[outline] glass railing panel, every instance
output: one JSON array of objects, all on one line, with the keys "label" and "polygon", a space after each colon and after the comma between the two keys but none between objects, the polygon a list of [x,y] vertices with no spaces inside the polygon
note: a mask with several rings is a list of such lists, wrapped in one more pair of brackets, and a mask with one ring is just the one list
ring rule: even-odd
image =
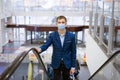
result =
[{"label": "glass railing panel", "polygon": [[25,57],[17,68],[9,79],[10,80],[48,80],[48,77],[46,72],[44,68],[42,63],[41,63],[39,59],[38,61],[38,59],[34,53],[36,52],[34,51],[30,51],[26,57],[25,55]]},{"label": "glass railing panel", "polygon": [[117,55],[117,56],[113,58],[109,63],[108,61],[108,64],[104,67],[96,74],[95,75],[92,79],[89,80],[120,80],[120,55]]},{"label": "glass railing panel", "polygon": [[0,76],[8,66],[10,63],[6,62],[0,62]]}]

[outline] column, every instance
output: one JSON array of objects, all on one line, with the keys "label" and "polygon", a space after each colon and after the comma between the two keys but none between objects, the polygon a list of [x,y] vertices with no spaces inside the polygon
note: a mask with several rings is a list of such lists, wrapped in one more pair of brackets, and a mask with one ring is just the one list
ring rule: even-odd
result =
[{"label": "column", "polygon": [[5,45],[6,41],[5,37],[6,35],[5,36],[6,30],[5,23],[5,19],[3,19],[5,18],[1,19],[1,28],[2,36],[1,34],[2,42],[2,46]]},{"label": "column", "polygon": [[5,23],[5,19],[1,19],[0,22],[0,52],[4,51],[3,50],[3,47],[6,43],[6,30]]},{"label": "column", "polygon": [[[0,37],[2,36],[2,32],[1,25],[1,18],[2,14],[1,16],[2,12],[2,5],[1,7],[2,3],[2,0],[0,0]],[[0,38],[0,53],[2,52],[2,38]]]},{"label": "column", "polygon": [[9,43],[13,41],[14,41],[14,37],[13,30],[12,28],[9,28],[8,33],[8,41]]},{"label": "column", "polygon": [[[12,42],[14,39],[14,35],[13,30],[14,29],[10,28],[8,30],[8,42]],[[8,17],[7,20],[7,24],[11,24],[12,22],[12,17]]]},{"label": "column", "polygon": [[99,44],[102,45],[102,43],[104,36],[104,18],[105,18],[103,14],[102,13],[100,20],[100,34],[99,38],[100,38]]},{"label": "column", "polygon": [[92,25],[92,21],[93,13],[94,12],[90,11],[89,18],[90,19],[89,22],[89,32],[91,35]]},{"label": "column", "polygon": [[3,11],[1,10],[3,10],[2,7],[2,0],[0,0],[0,18]]},{"label": "column", "polygon": [[92,20],[93,16],[93,1],[91,1],[91,9],[89,15],[89,33],[91,34],[92,27],[93,19]]},{"label": "column", "polygon": [[104,36],[104,22],[105,18],[104,13],[104,2],[103,0],[103,5],[102,14],[100,20],[100,31],[99,29],[100,33],[99,39],[100,38],[99,44],[102,45],[103,40]]},{"label": "column", "polygon": [[0,41],[0,54],[2,51],[2,44],[3,46],[2,41],[2,31],[1,20],[0,21],[0,38],[1,36]]},{"label": "column", "polygon": [[108,40],[108,53],[106,54],[110,55],[112,50],[113,50],[113,31],[114,33],[113,29],[115,25],[114,12],[114,0],[112,2],[112,10],[110,22],[109,28],[109,32],[108,35],[109,33]]},{"label": "column", "polygon": [[93,37],[95,38],[97,34],[98,21],[98,13],[95,13],[94,22],[94,33]]},{"label": "column", "polygon": [[108,38],[108,55],[112,53],[111,52],[113,48],[113,29],[115,22],[114,18],[111,18],[109,27],[109,31],[108,35],[109,33]]},{"label": "column", "polygon": [[[25,42],[27,42],[27,31],[25,26]],[[27,25],[26,20],[26,16],[24,16],[24,24]]]},{"label": "column", "polygon": [[98,22],[98,1],[96,1],[96,10],[94,20],[94,33],[93,37],[95,38],[97,35]]}]

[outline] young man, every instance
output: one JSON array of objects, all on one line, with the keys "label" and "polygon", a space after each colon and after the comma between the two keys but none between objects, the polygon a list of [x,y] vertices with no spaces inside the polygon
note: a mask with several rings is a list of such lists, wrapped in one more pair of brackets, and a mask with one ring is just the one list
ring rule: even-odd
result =
[{"label": "young man", "polygon": [[70,79],[70,75],[74,73],[75,71],[76,55],[76,50],[75,35],[68,31],[67,31],[65,27],[67,23],[67,21],[66,17],[62,16],[58,16],[56,19],[56,24],[58,28],[58,30],[51,33],[50,34],[46,42],[47,43],[45,43],[41,46],[39,47],[41,48],[37,48],[38,52],[42,52],[45,51],[52,43],[53,49],[52,60],[51,64],[53,68],[54,78],[54,80],[61,80],[60,76],[62,76],[63,80],[68,80]]}]

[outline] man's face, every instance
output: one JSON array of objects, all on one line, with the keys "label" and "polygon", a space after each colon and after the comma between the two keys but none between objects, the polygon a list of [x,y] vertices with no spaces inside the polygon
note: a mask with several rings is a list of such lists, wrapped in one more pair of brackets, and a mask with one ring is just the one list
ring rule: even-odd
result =
[{"label": "man's face", "polygon": [[58,19],[56,23],[56,25],[61,24],[65,24],[66,26],[66,22],[65,19]]}]

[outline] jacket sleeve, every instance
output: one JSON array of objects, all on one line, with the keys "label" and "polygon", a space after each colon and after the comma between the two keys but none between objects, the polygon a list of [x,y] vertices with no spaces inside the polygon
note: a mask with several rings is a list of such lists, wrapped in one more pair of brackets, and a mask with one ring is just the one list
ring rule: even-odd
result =
[{"label": "jacket sleeve", "polygon": [[71,57],[72,61],[71,59],[72,63],[71,67],[74,67],[75,69],[76,61],[76,46],[75,35],[73,33],[72,39],[71,52]]},{"label": "jacket sleeve", "polygon": [[41,46],[40,47],[42,51],[41,52],[45,51],[51,44],[52,42],[52,38],[51,34],[50,34],[46,42]]}]

